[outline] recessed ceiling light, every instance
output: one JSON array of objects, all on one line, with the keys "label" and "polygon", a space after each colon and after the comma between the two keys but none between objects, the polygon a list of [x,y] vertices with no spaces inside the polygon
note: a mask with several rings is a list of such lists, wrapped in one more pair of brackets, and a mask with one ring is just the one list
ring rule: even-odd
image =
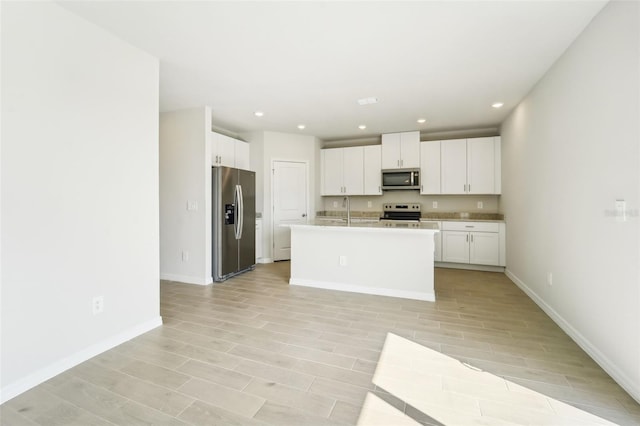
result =
[{"label": "recessed ceiling light", "polygon": [[362,130],[366,129],[366,125],[360,125],[357,127],[361,130]]},{"label": "recessed ceiling light", "polygon": [[374,104],[378,102],[377,98],[373,97],[367,97],[369,98],[364,98],[360,99],[357,101],[359,105],[363,105]]},{"label": "recessed ceiling light", "polygon": [[303,124],[301,124],[296,127],[301,130],[305,129],[306,126]]},{"label": "recessed ceiling light", "polygon": [[426,119],[422,118],[421,118],[416,121],[421,124],[422,124],[426,122]]},{"label": "recessed ceiling light", "polygon": [[496,102],[491,105],[492,107],[498,109],[496,108],[501,108],[504,104],[501,102]]},{"label": "recessed ceiling light", "polygon": [[255,111],[254,114],[257,117],[261,117],[265,114],[261,111]]}]

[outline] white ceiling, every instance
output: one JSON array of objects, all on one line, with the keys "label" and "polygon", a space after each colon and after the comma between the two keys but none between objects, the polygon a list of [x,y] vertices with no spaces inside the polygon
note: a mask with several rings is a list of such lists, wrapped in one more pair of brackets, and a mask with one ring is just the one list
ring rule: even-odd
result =
[{"label": "white ceiling", "polygon": [[[207,105],[212,106],[214,124],[235,133],[258,130],[270,130],[313,135],[325,140],[358,138],[389,132],[420,130],[424,133],[496,127],[528,92],[601,9],[607,1],[364,1],[342,2],[301,1],[297,2],[191,1],[91,1],[65,2],[61,5],[160,59],[160,108],[164,111]],[[377,96],[379,104],[358,106],[357,99]],[[498,111],[489,105],[500,100],[506,105]],[[257,110],[264,111],[264,117],[258,119],[253,113]],[[417,118],[427,118],[426,124],[417,124]],[[306,130],[297,130],[297,124],[306,124]],[[367,130],[358,130],[359,124],[366,124]]]}]

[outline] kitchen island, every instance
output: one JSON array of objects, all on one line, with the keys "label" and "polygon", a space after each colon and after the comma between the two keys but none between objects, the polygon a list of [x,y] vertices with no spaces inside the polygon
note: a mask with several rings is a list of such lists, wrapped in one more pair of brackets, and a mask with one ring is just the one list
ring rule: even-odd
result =
[{"label": "kitchen island", "polygon": [[417,224],[413,226],[388,227],[381,223],[352,223],[348,225],[344,222],[317,221],[312,223],[291,225],[291,285],[296,285],[429,301],[435,301],[434,282],[434,236],[439,230],[432,224]]}]

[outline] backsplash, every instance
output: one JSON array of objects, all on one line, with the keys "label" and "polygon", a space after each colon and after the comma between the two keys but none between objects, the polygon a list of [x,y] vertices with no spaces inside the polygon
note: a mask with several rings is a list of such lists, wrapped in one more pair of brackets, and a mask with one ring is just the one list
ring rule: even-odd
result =
[{"label": "backsplash", "polygon": [[[385,191],[382,196],[350,196],[351,210],[361,212],[366,216],[382,212],[382,206],[386,203],[421,203],[423,216],[427,213],[458,213],[462,212],[475,213],[498,213],[498,205],[499,195],[421,195],[416,191]],[[328,212],[346,210],[343,206],[343,197],[322,196],[321,210]],[[433,202],[437,202],[437,208],[433,208]],[[478,202],[482,202],[482,208],[478,208]]]}]

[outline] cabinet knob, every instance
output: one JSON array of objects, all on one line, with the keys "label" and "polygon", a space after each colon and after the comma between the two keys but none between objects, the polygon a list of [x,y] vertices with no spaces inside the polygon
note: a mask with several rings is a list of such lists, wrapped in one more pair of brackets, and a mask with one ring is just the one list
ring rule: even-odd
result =
[{"label": "cabinet knob", "polygon": [[305,214],[304,212],[302,215],[303,218],[307,216],[306,212]]}]

